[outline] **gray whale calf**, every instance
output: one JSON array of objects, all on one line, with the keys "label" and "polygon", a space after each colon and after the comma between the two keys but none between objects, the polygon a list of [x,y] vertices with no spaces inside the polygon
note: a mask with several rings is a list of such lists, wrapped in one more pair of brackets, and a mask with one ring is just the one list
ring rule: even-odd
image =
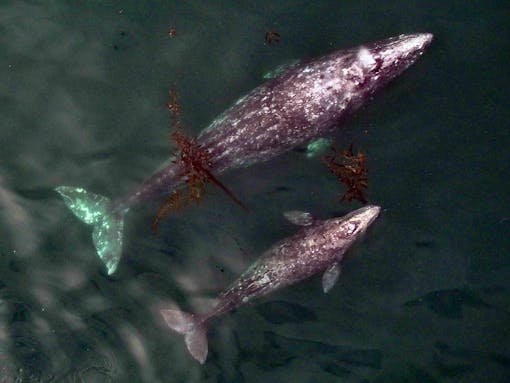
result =
[{"label": "gray whale calf", "polygon": [[[374,93],[414,63],[423,53],[432,40],[432,33],[401,35],[350,49],[337,51],[322,57],[295,64],[279,75],[256,88],[236,102],[197,136],[196,143],[209,154],[211,173],[218,175],[227,170],[246,166],[268,160],[294,148],[332,133],[346,117],[370,99]],[[82,188],[62,186],[56,188],[74,214],[84,222],[93,226],[93,240],[98,255],[106,266],[109,275],[116,270],[122,250],[124,216],[131,206],[158,196],[171,193],[185,181],[184,163],[175,159],[172,163],[158,171],[145,181],[132,193],[114,202],[106,197],[89,192]]]},{"label": "gray whale calf", "polygon": [[379,206],[365,206],[344,216],[321,221],[314,221],[307,213],[289,214],[288,218],[295,223],[305,227],[293,235],[275,244],[269,249],[254,263],[229,287],[219,295],[215,305],[210,312],[204,315],[189,314],[179,310],[165,309],[160,311],[168,326],[173,330],[184,335],[187,349],[196,360],[203,364],[206,359],[208,349],[206,331],[206,324],[211,320],[253,299],[310,277],[324,271],[322,282],[324,292],[328,292],[336,282],[340,274],[340,264],[346,251],[366,230],[377,217],[380,211]]}]

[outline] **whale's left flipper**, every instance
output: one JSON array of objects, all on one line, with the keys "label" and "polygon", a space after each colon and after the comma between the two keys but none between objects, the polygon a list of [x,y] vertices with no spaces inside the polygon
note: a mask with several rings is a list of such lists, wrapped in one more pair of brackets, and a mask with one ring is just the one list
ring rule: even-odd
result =
[{"label": "whale's left flipper", "polygon": [[115,272],[121,256],[123,235],[124,216],[127,211],[119,212],[113,212],[111,209],[111,202],[109,198],[86,191],[86,189],[67,186],[60,186],[55,189],[62,197],[65,203],[76,216],[82,221],[93,226],[93,233],[92,235],[97,254],[106,266],[109,275]]}]

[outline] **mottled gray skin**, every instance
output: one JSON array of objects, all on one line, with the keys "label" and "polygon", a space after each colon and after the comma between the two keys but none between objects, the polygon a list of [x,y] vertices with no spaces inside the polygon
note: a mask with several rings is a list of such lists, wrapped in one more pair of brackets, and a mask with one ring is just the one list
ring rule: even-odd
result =
[{"label": "mottled gray skin", "polygon": [[344,216],[322,221],[316,221],[305,227],[294,235],[277,243],[269,249],[236,280],[232,285],[219,295],[214,308],[207,314],[201,317],[200,322],[204,323],[255,298],[265,295],[283,287],[291,285],[314,275],[325,271],[331,266],[341,262],[345,253],[356,239],[360,237],[377,217],[381,208],[377,206],[366,206]]},{"label": "mottled gray skin", "polygon": [[[331,134],[343,119],[370,99],[375,92],[404,71],[418,59],[432,40],[432,34],[402,35],[351,49],[338,51],[322,57],[295,65],[277,77],[266,82],[239,100],[219,117],[197,137],[197,143],[209,152],[212,158],[212,173],[219,174],[230,169],[242,167],[268,160],[295,147],[306,144],[315,139]],[[118,201],[114,206],[114,210],[122,211],[141,201],[151,199],[159,195],[171,192],[184,181],[181,164],[171,163],[147,180],[132,194]]]},{"label": "mottled gray skin", "polygon": [[322,221],[313,221],[308,213],[296,212],[286,213],[286,217],[294,223],[306,226],[296,234],[279,242],[269,249],[228,288],[220,294],[214,307],[203,316],[184,312],[178,309],[161,309],[160,314],[170,329],[183,335],[186,346],[192,357],[201,363],[205,363],[208,353],[207,322],[253,299],[270,293],[278,289],[298,282],[319,273],[324,272],[322,280],[325,293],[331,289],[340,275],[340,264],[345,253],[355,240],[362,235],[379,214],[380,206],[367,206],[350,213],[343,217]]}]

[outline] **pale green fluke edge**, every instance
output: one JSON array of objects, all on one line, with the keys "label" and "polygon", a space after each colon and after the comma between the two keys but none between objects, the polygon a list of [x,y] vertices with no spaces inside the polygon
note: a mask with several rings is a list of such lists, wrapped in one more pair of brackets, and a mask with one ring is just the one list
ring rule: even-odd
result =
[{"label": "pale green fluke edge", "polygon": [[307,147],[306,154],[307,158],[312,158],[317,156],[323,153],[330,147],[331,147],[332,141],[331,139],[324,138],[320,138],[318,139],[310,142]]},{"label": "pale green fluke edge", "polygon": [[89,192],[82,188],[66,186],[60,186],[55,189],[62,197],[65,203],[74,214],[82,221],[89,225],[93,225],[93,231],[92,236],[97,254],[102,261],[106,266],[108,275],[113,274],[116,270],[121,256],[122,250],[124,220],[124,216],[127,210],[120,213],[115,213],[110,210],[111,202],[109,198]]}]

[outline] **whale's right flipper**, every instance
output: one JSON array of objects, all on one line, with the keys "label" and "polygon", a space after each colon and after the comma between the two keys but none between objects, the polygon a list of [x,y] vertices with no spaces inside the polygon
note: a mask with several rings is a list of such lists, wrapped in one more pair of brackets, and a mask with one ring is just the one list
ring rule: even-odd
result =
[{"label": "whale's right flipper", "polygon": [[341,273],[341,267],[339,263],[340,262],[335,262],[329,266],[326,270],[323,275],[322,281],[323,289],[324,293],[328,293],[331,290],[338,280]]},{"label": "whale's right flipper", "polygon": [[60,186],[55,189],[62,197],[64,201],[71,211],[82,221],[93,226],[93,231],[92,235],[97,254],[106,266],[109,275],[115,272],[121,256],[123,235],[124,217],[126,211],[120,213],[111,211],[111,203],[109,198],[89,192],[82,188],[71,187],[67,186]]}]

